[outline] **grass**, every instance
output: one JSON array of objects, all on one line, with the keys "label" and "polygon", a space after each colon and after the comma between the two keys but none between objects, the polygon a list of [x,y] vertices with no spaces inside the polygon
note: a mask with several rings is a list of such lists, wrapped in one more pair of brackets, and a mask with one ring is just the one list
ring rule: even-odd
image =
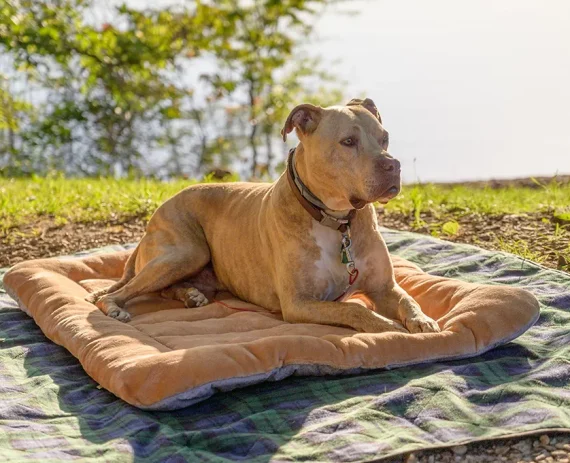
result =
[{"label": "grass", "polygon": [[[0,232],[45,218],[49,218],[59,225],[68,222],[92,222],[127,219],[134,217],[148,217],[160,204],[180,190],[197,182],[188,180],[179,180],[172,182],[163,182],[147,179],[137,180],[104,178],[96,179],[35,178],[31,179],[0,179]],[[411,214],[418,226],[422,225],[421,213],[427,212],[442,217],[472,213],[489,214],[513,214],[541,212],[564,217],[570,213],[570,185],[561,185],[553,182],[540,188],[509,187],[497,189],[456,186],[418,185],[405,187],[400,195],[386,206],[387,212]]]},{"label": "grass", "polygon": [[150,216],[161,203],[182,189],[197,181],[179,180],[172,182],[163,182],[147,179],[136,180],[107,178],[91,179],[38,178],[28,179],[0,179],[0,233],[4,233],[9,229],[47,218],[54,220],[56,224],[64,224],[68,222],[94,222]]},{"label": "grass", "polygon": [[[161,203],[182,189],[198,182],[191,180],[179,180],[168,182],[146,179],[67,179],[59,177],[46,178],[16,179],[0,178],[0,237],[4,236],[7,243],[18,237],[32,236],[43,227],[34,226],[48,220],[50,224],[116,222],[127,221],[135,217],[148,218]],[[552,231],[540,239],[546,244],[566,242],[570,228],[570,183],[562,184],[554,180],[547,184],[537,184],[536,188],[510,186],[496,189],[473,186],[420,185],[404,186],[402,193],[385,207],[385,214],[406,217],[412,228],[419,231],[426,230],[434,236],[453,237],[460,233],[461,227],[457,221],[478,214],[482,216],[521,214],[529,213],[542,215],[542,220]],[[541,263],[544,258],[533,241],[532,234],[524,239],[503,239],[499,238],[494,247]],[[560,261],[557,267],[570,270],[570,246],[563,251],[560,244],[556,247]]]},{"label": "grass", "polygon": [[549,184],[543,185],[539,188],[517,187],[509,187],[497,189],[460,186],[424,185],[416,185],[403,189],[402,194],[389,203],[387,209],[391,211],[406,213],[413,213],[416,221],[420,221],[420,213],[429,211],[434,214],[459,213],[504,214],[515,214],[541,212],[551,213],[556,211],[561,217],[569,212],[564,212],[570,204],[570,184],[562,185],[554,181]]},{"label": "grass", "polygon": [[533,261],[539,263],[543,263],[547,258],[540,252],[532,250],[528,242],[520,239],[515,241],[509,241],[499,238],[498,241],[498,245],[499,249],[505,252],[517,255],[523,258],[523,259]]}]

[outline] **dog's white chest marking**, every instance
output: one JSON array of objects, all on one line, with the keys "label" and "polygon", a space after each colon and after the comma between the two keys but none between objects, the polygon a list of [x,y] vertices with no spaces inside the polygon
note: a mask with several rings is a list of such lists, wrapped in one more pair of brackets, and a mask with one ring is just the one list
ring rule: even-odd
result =
[{"label": "dog's white chest marking", "polygon": [[[315,279],[319,286],[325,283],[325,288],[323,293],[317,295],[323,300],[333,300],[342,294],[348,285],[349,277],[346,267],[341,261],[341,244],[342,234],[338,231],[314,222],[311,231],[311,235],[319,248],[320,252],[320,257],[315,263],[316,270]],[[352,247],[352,257],[355,262],[357,268],[359,268],[359,262],[361,262]],[[354,289],[355,285],[347,292],[349,293]]]}]

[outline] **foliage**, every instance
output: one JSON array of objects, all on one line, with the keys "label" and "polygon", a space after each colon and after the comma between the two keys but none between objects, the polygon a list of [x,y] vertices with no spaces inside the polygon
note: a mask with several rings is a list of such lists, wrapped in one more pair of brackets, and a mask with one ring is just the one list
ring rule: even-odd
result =
[{"label": "foliage", "polygon": [[457,234],[459,232],[460,226],[457,221],[453,220],[445,222],[442,226],[442,231],[445,235],[449,236],[453,236]]},{"label": "foliage", "polygon": [[[27,159],[18,166],[23,173],[59,171],[92,175],[155,173],[195,175],[213,165],[229,166],[246,144],[252,148],[254,173],[258,164],[259,146],[264,143],[269,165],[273,162],[272,145],[277,115],[282,118],[283,110],[315,90],[305,83],[310,80],[317,83],[324,101],[339,98],[339,90],[330,91],[321,85],[333,79],[320,71],[318,61],[313,58],[294,59],[311,30],[310,19],[327,0],[290,0],[279,2],[272,0],[220,0],[189,2],[183,7],[137,9],[122,5],[117,7],[112,22],[99,24],[90,20],[89,15],[97,2],[90,0],[0,0],[0,50],[8,53],[17,71],[15,78],[24,78],[46,96],[32,107],[17,109],[17,100],[5,89],[0,98],[11,102],[10,123],[18,127],[0,126],[0,131],[10,131],[20,145],[0,143],[0,152],[12,152],[1,165],[14,169],[16,160]],[[166,160],[162,165],[149,165],[149,153],[160,153]],[[23,117],[23,110],[36,114],[34,121]],[[211,71],[201,72],[208,61],[215,63]]]},{"label": "foliage", "polygon": [[9,92],[7,88],[7,80],[5,76],[0,73],[0,146],[5,146],[4,152],[0,151],[0,165],[10,166],[10,169],[6,169],[8,174],[16,174],[21,171],[21,166],[27,160],[22,156],[18,156],[19,152],[16,139],[18,134],[21,130],[22,125],[32,120],[32,105]]},{"label": "foliage", "polygon": [[340,98],[339,89],[313,89],[307,92],[311,79],[323,82],[331,82],[333,77],[318,69],[318,60],[296,56],[297,42],[304,40],[312,28],[301,18],[315,13],[313,2],[301,0],[253,2],[240,8],[242,1],[230,0],[235,11],[240,11],[236,18],[232,47],[219,49],[219,72],[207,77],[217,96],[237,92],[240,100],[236,109],[249,122],[249,132],[244,140],[251,150],[253,177],[264,172],[259,163],[259,143],[262,135],[265,143],[267,166],[271,166],[273,159],[273,141],[287,115],[292,102],[309,99],[309,94],[313,94],[321,105],[326,105],[331,100],[336,104]]}]

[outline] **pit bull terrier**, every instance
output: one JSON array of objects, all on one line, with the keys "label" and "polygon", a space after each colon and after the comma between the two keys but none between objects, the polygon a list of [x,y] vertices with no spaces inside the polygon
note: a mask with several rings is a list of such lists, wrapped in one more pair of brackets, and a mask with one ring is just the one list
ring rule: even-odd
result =
[{"label": "pit bull terrier", "polygon": [[349,327],[358,331],[374,333],[393,331],[417,333],[440,331],[437,323],[423,313],[415,301],[396,284],[388,250],[378,228],[374,202],[387,202],[398,194],[400,189],[400,163],[388,153],[388,136],[373,100],[352,100],[345,106],[320,107],[303,103],[291,111],[282,129],[283,141],[295,129],[300,142],[290,153],[286,171],[273,183],[200,184],[188,187],[161,205],[150,219],[145,234],[127,262],[122,278],[113,286],[88,296],[105,314],[122,321],[130,321],[130,314],[123,308],[126,302],[140,295],[162,291],[163,296],[183,300],[188,308],[205,305],[209,302],[200,287],[205,274],[215,275],[214,289],[226,289],[243,300],[282,314],[284,320],[293,323],[313,323]]}]

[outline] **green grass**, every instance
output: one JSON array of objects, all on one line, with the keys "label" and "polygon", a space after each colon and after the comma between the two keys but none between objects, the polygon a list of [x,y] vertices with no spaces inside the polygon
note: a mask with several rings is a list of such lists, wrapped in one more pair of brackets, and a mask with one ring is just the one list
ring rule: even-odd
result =
[{"label": "green grass", "polygon": [[419,185],[404,188],[401,194],[387,205],[387,210],[405,213],[413,213],[416,221],[421,221],[420,213],[428,211],[435,214],[460,213],[501,214],[515,214],[539,212],[556,213],[562,216],[570,205],[570,184],[562,185],[554,181],[538,188],[518,187],[509,187],[498,189],[459,186]]},{"label": "green grass", "polygon": [[182,189],[197,182],[193,180],[179,180],[168,182],[146,179],[137,180],[104,178],[92,179],[39,178],[27,179],[0,179],[0,232],[4,232],[8,229],[48,218],[60,224],[68,222],[92,222],[127,219],[134,217],[148,217],[164,201]]},{"label": "green grass", "polygon": [[54,179],[39,178],[35,179],[0,179],[0,230],[4,230],[43,218],[52,218],[59,222],[70,221],[96,221],[150,214],[160,203],[190,183],[179,181],[172,183],[163,183],[151,180],[79,179]]},{"label": "green grass", "polygon": [[[43,219],[49,219],[61,224],[68,222],[91,222],[127,219],[133,217],[148,217],[160,204],[180,190],[197,181],[179,180],[172,182],[162,182],[154,180],[103,179],[68,179],[58,178],[0,179],[0,232]],[[386,206],[387,212],[412,214],[421,226],[421,212],[429,212],[437,216],[445,216],[469,213],[494,214],[513,214],[539,212],[563,216],[570,211],[570,186],[552,182],[537,189],[514,187],[497,189],[456,186],[417,185],[405,187],[400,195]]]},{"label": "green grass", "polygon": [[498,243],[497,243],[500,250],[513,254],[517,255],[527,260],[532,261],[539,263],[543,263],[547,258],[540,252],[532,250],[531,247],[532,246],[528,241],[522,240],[513,241],[509,241],[499,238]]}]

